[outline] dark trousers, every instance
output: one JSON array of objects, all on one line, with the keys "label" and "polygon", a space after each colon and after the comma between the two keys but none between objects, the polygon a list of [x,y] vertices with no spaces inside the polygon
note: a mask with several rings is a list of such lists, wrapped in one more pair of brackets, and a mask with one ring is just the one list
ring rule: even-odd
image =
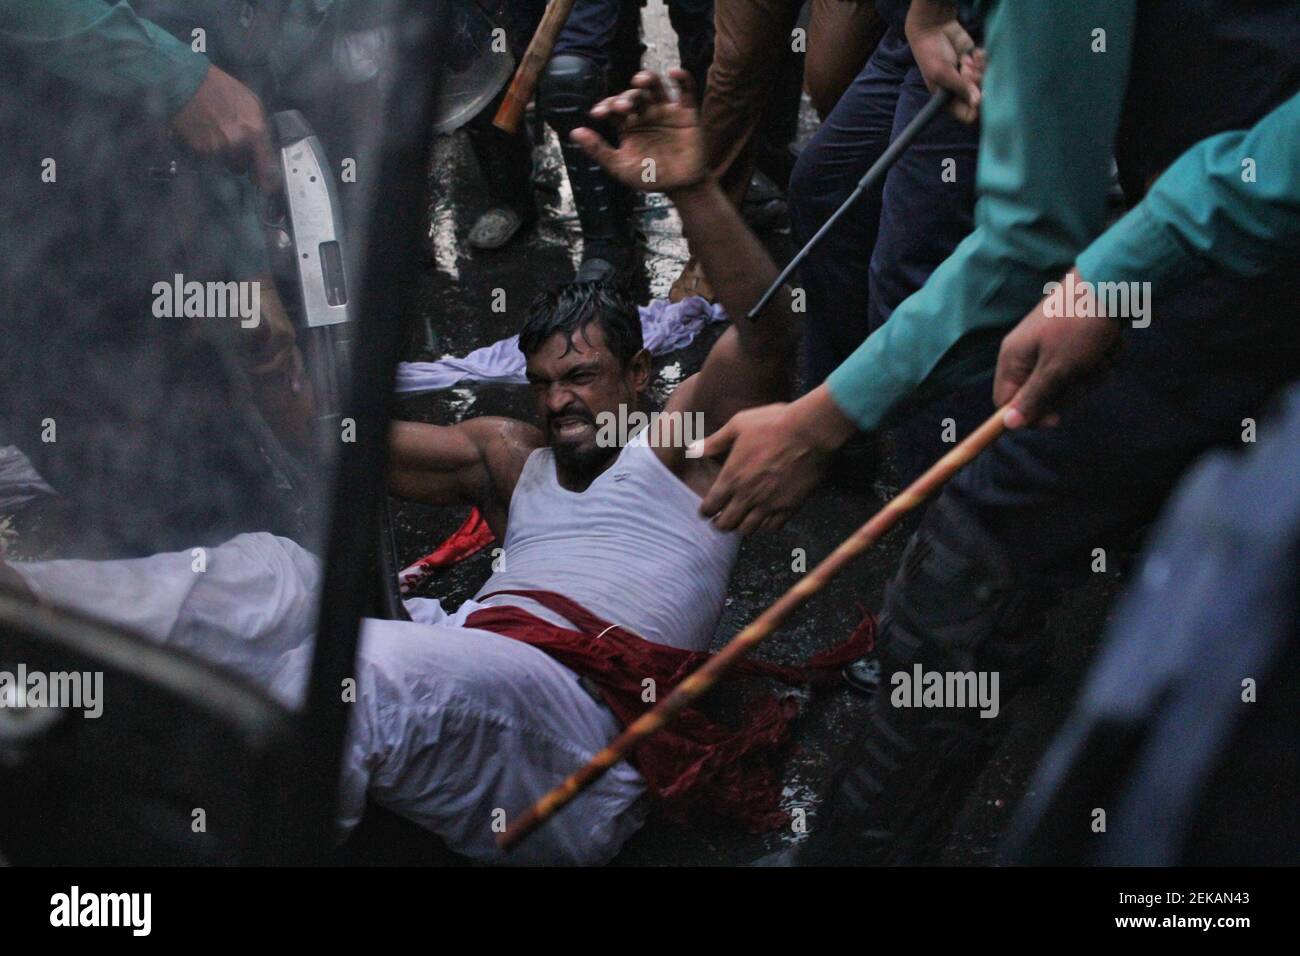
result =
[{"label": "dark trousers", "polygon": [[1235,302],[1202,284],[1174,297],[1167,312],[1156,314],[1147,329],[1126,329],[1124,354],[1106,378],[1066,409],[1059,428],[1029,429],[1006,435],[959,474],[945,491],[1006,546],[1011,562],[1026,575],[1069,579],[1087,572],[1093,547],[1108,547],[1151,520],[1181,472],[1206,449],[1218,445],[1241,448],[1245,418],[1259,420],[1271,395],[1300,373],[1300,336],[1275,303],[1295,300],[1300,280],[1260,279],[1252,290],[1241,285]]},{"label": "dark trousers", "polygon": [[[1297,615],[1300,569],[1300,387],[1292,385],[1276,413],[1259,422],[1258,442],[1239,452],[1210,455],[1197,462],[1162,517],[1140,573],[1134,576],[1076,708],[1042,763],[1012,831],[1010,852],[1019,863],[1086,865],[1288,864],[1300,843],[1300,808],[1292,792],[1300,774],[1300,625]],[[1099,805],[1111,812],[1111,825],[1104,835],[1076,825]],[[1258,701],[1243,707],[1242,680],[1247,676],[1260,683]]]},{"label": "dark trousers", "polygon": [[[638,43],[639,4],[631,0],[578,0],[556,44],[554,53],[579,55],[594,61],[603,69],[624,73],[629,41],[634,45]],[[694,74],[701,60],[705,71],[712,54],[713,34],[713,0],[669,0],[668,9],[670,22],[677,36],[680,63]],[[635,47],[634,61],[639,59],[639,47]],[[696,75],[702,81],[702,72]]]},{"label": "dark trousers", "polygon": [[[972,229],[978,129],[944,114],[937,118],[891,168],[881,187],[863,196],[808,257],[800,269],[800,283],[807,293],[805,352],[810,386],[819,384],[911,295]],[[806,242],[850,194],[866,171],[930,98],[901,30],[891,26],[868,61],[802,153],[796,166],[788,198],[797,241]],[[958,439],[992,411],[988,387],[981,385],[918,409],[894,434],[896,454],[904,479],[913,477],[951,445],[945,442],[945,419],[952,418]]]},{"label": "dark trousers", "polygon": [[512,134],[496,128],[492,122],[505,96],[505,88],[476,116],[464,128],[486,186],[490,205],[510,207],[525,220],[530,220],[536,212],[532,181],[533,163],[532,159],[533,141],[525,122]]},{"label": "dark trousers", "polygon": [[[492,122],[507,92],[508,84],[464,128],[487,189],[490,206],[508,206],[526,220],[530,220],[536,212],[532,181],[532,139],[525,123],[512,134],[495,127]],[[521,60],[545,10],[545,3],[540,0],[513,0],[498,5],[494,21],[505,29],[511,53],[517,63]]]},{"label": "dark trousers", "polygon": [[[960,472],[926,513],[885,593],[877,642],[883,673],[909,672],[918,665],[931,669],[1000,673],[1002,706],[1044,666],[1050,644],[1041,640],[1046,611],[1062,584],[1090,573],[1099,547],[1107,553],[1154,517],[1181,472],[1211,445],[1242,449],[1247,417],[1270,429],[1262,415],[1274,391],[1300,374],[1300,340],[1291,306],[1300,285],[1298,279],[1272,275],[1235,288],[1210,280],[1171,294],[1148,328],[1125,330],[1126,352],[1107,377],[1065,410],[1060,427],[1008,433]],[[999,722],[981,720],[973,711],[932,713],[894,707],[883,692],[873,701],[871,721],[859,734],[831,787],[832,826],[807,847],[812,859],[904,860],[924,858],[931,840],[945,830],[999,734]],[[1121,667],[1121,712],[1132,716],[1139,682],[1177,673],[1167,659],[1161,672]],[[1250,623],[1243,614],[1216,615],[1215,648],[1246,643],[1234,630]],[[1284,521],[1284,505],[1265,494],[1256,502],[1224,502]],[[1175,587],[1180,575],[1156,556],[1143,572],[1143,580],[1163,579]],[[1171,634],[1144,628],[1151,655],[1169,654]],[[1201,664],[1174,655],[1183,673],[1195,675]],[[1125,761],[1136,751],[1111,750]],[[1183,574],[1182,592],[1195,593]]]},{"label": "dark trousers", "polygon": [[[632,191],[612,180],[607,173],[568,138],[576,126],[589,125],[613,142],[618,138],[612,124],[592,123],[586,114],[595,103],[612,92],[626,90],[641,61],[640,4],[634,0],[579,0],[570,14],[539,89],[538,104],[559,140],[583,233],[583,260],[603,259],[620,272],[633,266],[635,257],[631,220],[634,203]],[[711,0],[674,0],[668,4],[683,65],[697,77],[702,77],[712,53]]]}]

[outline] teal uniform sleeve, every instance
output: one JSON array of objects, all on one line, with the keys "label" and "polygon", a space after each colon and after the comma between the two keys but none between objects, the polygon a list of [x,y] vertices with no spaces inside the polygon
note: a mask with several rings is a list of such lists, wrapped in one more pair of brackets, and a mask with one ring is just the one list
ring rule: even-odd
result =
[{"label": "teal uniform sleeve", "polygon": [[192,97],[202,83],[210,64],[208,59],[155,24],[138,16],[126,2],[110,3],[103,0],[0,0],[0,35],[9,47],[51,73],[111,96],[136,100],[152,114],[169,119]]},{"label": "teal uniform sleeve", "polygon": [[1091,282],[1150,282],[1153,296],[1197,277],[1213,267],[1243,279],[1260,274],[1300,251],[1300,97],[1298,93],[1249,130],[1227,132],[1210,137],[1188,150],[1157,179],[1143,200],[1080,255],[1077,262],[1081,276]]},{"label": "teal uniform sleeve", "polygon": [[908,400],[960,386],[986,376],[994,366],[1001,336],[1041,300],[1045,283],[1059,279],[1079,254],[1104,228],[1111,161],[1128,78],[1136,0],[1045,0],[1036,3],[998,2],[986,20],[988,66],[985,74],[974,230],[913,295],[828,378],[828,388],[837,405],[865,431],[881,427]]}]

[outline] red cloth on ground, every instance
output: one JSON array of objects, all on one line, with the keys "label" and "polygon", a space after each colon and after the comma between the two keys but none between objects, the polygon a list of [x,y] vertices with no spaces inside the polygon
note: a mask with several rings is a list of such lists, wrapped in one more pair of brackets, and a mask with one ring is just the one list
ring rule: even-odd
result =
[{"label": "red cloth on ground", "polygon": [[[769,695],[749,707],[738,729],[727,728],[694,708],[683,709],[665,728],[643,741],[633,752],[631,760],[670,816],[685,821],[698,809],[717,812],[735,819],[755,833],[788,824],[788,816],[779,809],[780,783],[773,758],[789,735],[789,720],[798,709],[792,700]],[[598,686],[605,701],[624,727],[654,705],[642,699],[645,678],[654,679],[655,697],[660,700],[709,658],[707,653],[688,651],[645,640],[632,632],[604,620],[564,596],[549,591],[510,590],[493,593],[526,596],[571,622],[574,628],[560,627],[514,606],[484,608],[470,614],[464,623],[534,645]],[[740,661],[727,677],[752,676],[773,678],[794,686],[834,679],[839,668],[869,652],[874,635],[874,618],[867,618],[847,641],[814,656],[798,668],[747,659]]]},{"label": "red cloth on ground", "polygon": [[441,543],[434,551],[398,572],[399,587],[404,594],[414,589],[436,571],[453,565],[475,554],[495,540],[494,536],[478,508],[473,508],[465,521],[459,529]]}]

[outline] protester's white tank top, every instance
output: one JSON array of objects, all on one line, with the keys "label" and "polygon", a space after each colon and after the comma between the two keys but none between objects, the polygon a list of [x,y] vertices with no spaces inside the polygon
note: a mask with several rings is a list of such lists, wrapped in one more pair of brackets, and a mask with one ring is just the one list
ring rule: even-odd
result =
[{"label": "protester's white tank top", "polygon": [[[480,589],[479,596],[505,589],[542,589],[562,594],[609,622],[628,628],[645,639],[685,649],[706,650],[722,607],[739,546],[739,535],[719,532],[698,513],[700,498],[663,464],[648,445],[644,429],[624,446],[618,458],[580,494],[559,485],[552,448],[539,448],[528,457],[512,497],[502,565]],[[485,605],[511,604],[558,624],[566,621],[528,599],[504,595],[479,601]]]}]

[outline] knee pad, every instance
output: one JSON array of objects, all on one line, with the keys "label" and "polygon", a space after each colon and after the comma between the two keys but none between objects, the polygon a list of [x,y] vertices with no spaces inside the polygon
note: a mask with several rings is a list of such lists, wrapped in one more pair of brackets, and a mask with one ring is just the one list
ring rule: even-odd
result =
[{"label": "knee pad", "polygon": [[1059,589],[1027,585],[1013,567],[1007,548],[969,510],[944,494],[931,507],[905,550],[898,572],[888,586],[880,619],[879,642],[887,671],[919,662],[937,670],[966,670],[1006,666],[1016,671],[1023,652],[1041,645],[1039,638],[1046,611]]},{"label": "knee pad", "polygon": [[538,93],[538,107],[546,121],[561,138],[562,143],[567,141],[567,134],[576,128],[588,124],[587,114],[593,105],[606,95],[606,82],[603,70],[589,58],[573,54],[559,54],[552,58],[543,74]]},{"label": "knee pad", "polygon": [[567,137],[578,126],[589,126],[612,140],[613,130],[588,118],[589,109],[606,94],[604,71],[591,60],[578,55],[562,54],[553,57],[546,71],[538,97],[538,105],[548,123],[558,135],[584,238],[584,258],[618,259],[629,246],[628,223],[631,214],[633,193],[610,178],[601,167]]}]

